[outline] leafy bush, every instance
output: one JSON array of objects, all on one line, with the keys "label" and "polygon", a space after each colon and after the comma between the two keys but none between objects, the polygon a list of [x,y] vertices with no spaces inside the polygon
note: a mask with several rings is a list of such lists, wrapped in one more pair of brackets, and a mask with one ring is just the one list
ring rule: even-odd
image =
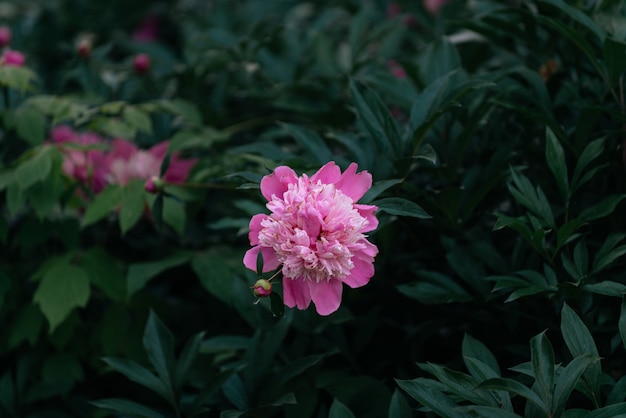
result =
[{"label": "leafy bush", "polygon": [[[58,0],[0,3],[0,115],[0,246],[0,366],[0,417],[383,417],[437,416],[615,417],[625,413],[626,283],[623,278],[626,230],[622,215],[626,186],[624,75],[626,68],[625,6],[620,2],[543,0],[517,2],[477,1],[266,2],[260,1],[97,2]],[[279,240],[269,239],[269,222],[276,222]],[[296,210],[286,191],[299,191]]]}]

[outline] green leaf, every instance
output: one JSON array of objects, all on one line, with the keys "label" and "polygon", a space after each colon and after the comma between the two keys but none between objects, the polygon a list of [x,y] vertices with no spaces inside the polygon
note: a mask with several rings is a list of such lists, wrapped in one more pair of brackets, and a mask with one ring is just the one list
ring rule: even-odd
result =
[{"label": "green leaf", "polygon": [[487,391],[475,390],[478,383],[476,380],[467,374],[456,371],[434,364],[429,363],[427,364],[418,364],[418,367],[436,376],[439,381],[444,384],[448,393],[452,393],[473,404],[497,406],[498,404],[495,398]]},{"label": "green leaf", "polygon": [[222,386],[222,389],[225,396],[231,403],[241,411],[246,411],[249,407],[250,401],[249,396],[244,383],[238,374],[234,374],[226,380]]},{"label": "green leaf", "polygon": [[144,212],[145,198],[144,184],[140,181],[136,180],[131,180],[126,186],[122,188],[122,195],[120,212],[119,217],[119,222],[121,231],[123,235],[136,224]]},{"label": "green leaf", "polygon": [[18,347],[21,343],[25,341],[32,345],[34,345],[38,338],[44,323],[44,317],[38,308],[33,304],[26,304],[17,312],[11,328],[8,340],[8,344],[9,348],[13,348]]},{"label": "green leaf", "polygon": [[531,355],[531,363],[536,382],[538,392],[542,399],[545,405],[552,405],[554,378],[554,351],[549,341],[545,335],[545,331],[530,339]]},{"label": "green leaf", "polygon": [[462,353],[463,357],[471,357],[476,359],[487,365],[491,369],[499,376],[501,374],[499,366],[496,358],[490,350],[480,341],[474,338],[470,334],[465,334],[462,343]]},{"label": "green leaf", "polygon": [[38,78],[37,74],[28,67],[8,66],[1,65],[0,68],[0,85],[15,89],[21,93],[33,90],[33,87]]},{"label": "green leaf", "polygon": [[542,410],[547,416],[549,413],[549,407],[543,403],[542,399],[533,391],[531,389],[519,382],[508,378],[493,378],[480,383],[477,388],[488,389],[505,391],[523,397],[530,401]]},{"label": "green leaf", "polygon": [[558,376],[554,390],[553,408],[553,416],[557,417],[561,415],[565,408],[568,400],[573,390],[586,369],[594,363],[599,361],[600,359],[590,354],[575,357],[565,368],[562,368]]},{"label": "green leaf", "polygon": [[355,418],[354,414],[350,410],[349,408],[342,403],[337,399],[335,398],[331,406],[329,413],[328,418]]},{"label": "green leaf", "polygon": [[202,124],[202,118],[201,114],[196,105],[191,102],[185,100],[179,99],[173,100],[162,100],[157,103],[165,110],[171,113],[180,117],[191,125],[198,126]]},{"label": "green leaf", "polygon": [[618,327],[621,338],[625,348],[626,346],[626,295],[622,297],[622,299],[620,315],[618,323]]},{"label": "green leaf", "polygon": [[9,276],[4,272],[0,271],[0,312],[2,309],[5,295],[7,294],[11,287],[11,280]]},{"label": "green leaf", "polygon": [[601,42],[603,41],[606,35],[602,28],[595,23],[591,18],[578,8],[568,5],[562,0],[540,0],[543,2],[551,5],[557,8],[566,14],[572,19],[584,27],[590,32],[595,35],[597,39]]},{"label": "green leaf", "polygon": [[603,45],[603,55],[608,74],[609,82],[610,83],[609,87],[614,87],[626,70],[626,43],[612,38],[605,38]]},{"label": "green leaf", "polygon": [[428,219],[432,217],[424,211],[425,210],[415,203],[403,198],[383,198],[370,203],[370,204],[378,207],[378,211],[387,213],[398,216],[407,216],[422,219]]},{"label": "green leaf", "polygon": [[625,254],[626,254],[626,245],[618,246],[618,245],[626,236],[625,234],[613,233],[606,237],[601,247],[596,254],[593,264],[592,271],[595,274],[608,267],[618,258]]},{"label": "green leaf", "polygon": [[45,136],[45,115],[33,105],[24,105],[17,109],[15,113],[15,127],[17,132],[20,137],[27,141],[30,145],[35,146],[43,143]]},{"label": "green leaf", "polygon": [[622,402],[617,404],[609,405],[602,408],[591,411],[585,418],[621,418],[626,412],[626,402]]},{"label": "green leaf", "polygon": [[548,165],[554,176],[558,187],[564,200],[569,200],[569,190],[568,173],[564,151],[557,138],[549,127],[546,130],[546,158]]},{"label": "green leaf", "polygon": [[192,267],[204,288],[216,297],[228,305],[232,304],[233,292],[232,272],[229,267],[226,259],[218,254],[201,253],[194,256],[191,262]]},{"label": "green leaf", "polygon": [[170,331],[151,310],[147,322],[143,338],[143,345],[146,351],[148,358],[159,376],[169,394],[168,400],[175,406],[174,392],[175,378],[174,374],[175,370],[174,338]]},{"label": "green leaf", "polygon": [[152,372],[140,365],[129,360],[106,357],[102,359],[105,363],[118,372],[121,373],[130,380],[143,386],[153,391],[165,399],[169,401],[170,397],[167,389],[163,382]]},{"label": "green leaf", "polygon": [[[568,348],[573,357],[578,357],[586,354],[590,354],[595,357],[600,357],[593,338],[587,327],[574,310],[564,303],[561,313],[561,332]],[[591,365],[584,373],[583,378],[588,384],[593,396],[600,397],[600,386],[601,368],[600,361]]]},{"label": "green leaf", "polygon": [[190,339],[184,347],[176,364],[175,373],[174,388],[177,392],[182,388],[187,378],[189,372],[192,368],[197,357],[205,334],[204,332],[200,332]]},{"label": "green leaf", "polygon": [[379,195],[394,185],[402,183],[404,181],[401,179],[392,179],[390,180],[385,180],[374,183],[371,187],[360,200],[359,203],[367,204],[377,197]]},{"label": "green leaf", "polygon": [[540,187],[533,188],[533,185],[527,177],[519,174],[511,166],[510,171],[512,183],[508,185],[508,189],[516,200],[521,204],[527,208],[542,220],[544,226],[548,226],[552,228],[556,228],[554,217],[551,207],[545,195]]},{"label": "green leaf", "polygon": [[591,207],[584,210],[578,217],[579,221],[583,222],[587,222],[593,220],[605,217],[613,213],[618,205],[626,196],[626,194],[615,194],[603,200],[599,203]]},{"label": "green leaf", "polygon": [[399,390],[395,389],[390,402],[388,413],[388,418],[412,418],[411,410],[406,400]]},{"label": "green leaf", "polygon": [[67,256],[50,265],[44,272],[41,281],[34,295],[34,302],[38,303],[42,311],[48,320],[51,333],[63,322],[74,308],[79,307],[84,307],[87,303],[90,293],[90,286],[89,279],[86,273],[82,268],[72,264]]},{"label": "green leaf", "polygon": [[15,171],[15,178],[21,190],[25,190],[34,184],[42,181],[47,178],[50,174],[52,167],[55,150],[53,146],[42,146],[34,150],[34,155],[19,165]]},{"label": "green leaf", "polygon": [[421,404],[431,409],[436,414],[444,418],[461,418],[470,417],[471,415],[464,413],[460,413],[456,410],[457,404],[449,397],[442,392],[438,383],[430,379],[419,378],[412,380],[401,380],[395,379],[398,386]]},{"label": "green leaf", "polygon": [[83,253],[81,261],[81,265],[86,272],[92,284],[99,288],[111,299],[121,302],[125,300],[126,296],[126,288],[125,277],[119,265],[119,261],[107,253],[100,247],[94,247]]},{"label": "green leaf", "polygon": [[96,407],[105,409],[109,409],[125,416],[139,417],[144,418],[166,418],[166,416],[150,408],[136,402],[123,399],[111,398],[90,402]]},{"label": "green leaf", "polygon": [[117,185],[109,185],[97,195],[94,198],[87,208],[83,217],[81,224],[82,228],[100,220],[106,216],[115,209],[122,203],[124,193],[122,188]]},{"label": "green leaf", "polygon": [[463,287],[448,277],[438,272],[423,271],[419,271],[415,273],[419,279],[411,283],[397,286],[398,291],[406,296],[417,300],[426,304],[437,304],[468,301],[474,299],[471,295],[465,291]]},{"label": "green leaf", "polygon": [[465,412],[471,412],[475,414],[474,416],[485,418],[520,418],[522,417],[516,414],[511,411],[504,410],[498,407],[482,406],[471,405],[467,406],[458,407],[458,411]]},{"label": "green leaf", "polygon": [[283,316],[285,312],[285,306],[283,302],[282,297],[275,292],[272,292],[270,295],[271,310],[274,316],[279,317],[279,318]]},{"label": "green leaf", "polygon": [[434,82],[443,74],[447,74],[461,67],[461,59],[458,52],[453,44],[444,37],[440,37],[426,47],[425,51],[420,56],[421,60],[420,73],[422,80],[426,86]]},{"label": "green leaf", "polygon": [[315,161],[321,165],[323,165],[335,158],[333,153],[320,136],[314,131],[298,125],[286,123],[279,124],[284,128],[286,132],[294,138],[311,156]]},{"label": "green leaf", "polygon": [[391,115],[386,104],[380,98],[377,93],[365,86],[351,79],[350,82],[350,89],[355,106],[360,119],[367,130],[376,143],[380,152],[391,151],[391,155],[397,157],[401,155],[402,149],[401,135],[396,122]]},{"label": "green leaf", "polygon": [[[500,377],[500,374],[483,362],[475,358],[464,356],[463,358],[464,362],[470,373],[479,383],[489,379]],[[491,394],[497,399],[501,409],[513,412],[513,407],[509,393],[505,391],[490,391]]]},{"label": "green leaf", "polygon": [[617,404],[615,403],[623,402],[626,398],[626,376],[622,376],[611,389],[606,399],[606,405]]},{"label": "green leaf", "polygon": [[126,279],[127,283],[127,295],[129,297],[137,291],[144,287],[149,280],[164,271],[188,262],[191,258],[193,254],[185,252],[178,252],[156,261],[131,264],[129,267]]},{"label": "green leaf", "polygon": [[128,105],[124,107],[123,113],[123,117],[126,123],[136,130],[143,132],[149,135],[153,134],[152,133],[152,122],[149,115],[146,111],[140,109],[134,106]]},{"label": "green leaf", "polygon": [[186,221],[186,213],[184,204],[177,200],[167,196],[163,201],[163,208],[162,213],[163,221],[173,229],[180,236],[184,236]]},{"label": "green leaf", "polygon": [[621,297],[626,293],[626,285],[608,280],[606,280],[601,282],[592,284],[587,284],[582,286],[582,290],[592,293],[597,294],[608,296]]}]

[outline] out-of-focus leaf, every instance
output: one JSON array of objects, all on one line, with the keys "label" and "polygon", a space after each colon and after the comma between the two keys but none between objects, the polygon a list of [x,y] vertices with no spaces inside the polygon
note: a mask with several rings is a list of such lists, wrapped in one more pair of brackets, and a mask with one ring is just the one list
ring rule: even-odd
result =
[{"label": "out-of-focus leaf", "polygon": [[287,123],[282,123],[281,126],[314,158],[316,162],[322,165],[334,159],[333,153],[320,136],[314,131],[298,125]]},{"label": "out-of-focus leaf", "polygon": [[122,190],[122,198],[119,219],[120,228],[123,235],[124,234],[135,225],[143,213],[145,202],[145,194],[143,182],[136,180],[131,180]]},{"label": "out-of-focus leaf", "polygon": [[355,418],[354,414],[350,410],[349,408],[342,403],[337,399],[335,398],[331,406],[329,413],[328,418]]},{"label": "out-of-focus leaf", "polygon": [[162,381],[153,373],[137,363],[124,359],[106,357],[101,359],[108,365],[116,371],[122,374],[130,380],[151,390],[159,395],[164,399],[169,400],[170,398],[166,387]]},{"label": "out-of-focus leaf", "polygon": [[49,176],[52,168],[53,160],[56,149],[50,146],[44,146],[36,149],[34,155],[19,165],[15,171],[15,178],[21,190],[25,190],[37,182],[43,181],[45,179]]},{"label": "out-of-focus leaf", "polygon": [[613,418],[622,417],[626,412],[626,402],[610,405],[592,411],[585,417],[590,418]]},{"label": "out-of-focus leaf", "polygon": [[406,400],[397,388],[393,393],[389,407],[388,416],[390,418],[409,418],[412,416],[410,408]]},{"label": "out-of-focus leaf", "polygon": [[136,130],[148,134],[152,134],[152,122],[149,115],[146,111],[140,109],[134,106],[125,106],[123,112],[123,117],[126,123]]},{"label": "out-of-focus leaf", "polygon": [[586,222],[604,217],[609,215],[613,213],[618,205],[626,196],[625,194],[616,194],[605,199],[601,201],[601,202],[582,211],[578,218],[579,222]]},{"label": "out-of-focus leaf", "polygon": [[598,24],[591,19],[591,18],[578,8],[568,5],[562,0],[540,0],[543,2],[551,5],[557,8],[566,14],[572,19],[584,27],[596,36],[599,41],[602,42],[606,34]]},{"label": "out-of-focus leaf", "polygon": [[166,416],[155,410],[133,401],[123,399],[111,398],[92,402],[93,405],[97,407],[111,410],[124,415],[124,416],[128,416],[144,418],[163,418]]},{"label": "out-of-focus leaf", "polygon": [[170,268],[178,266],[187,262],[191,259],[192,255],[191,253],[183,252],[178,252],[156,261],[145,262],[132,264],[129,267],[126,280],[127,280],[127,293],[129,297],[144,286],[148,281],[160,273]]},{"label": "out-of-focus leaf", "polygon": [[621,309],[618,324],[618,326],[621,338],[625,348],[626,346],[626,295],[622,297]]},{"label": "out-of-focus leaf", "polygon": [[104,189],[104,190],[94,197],[94,198],[87,208],[83,217],[81,224],[84,227],[98,221],[106,216],[121,204],[123,197],[123,189],[117,185],[110,185]]},{"label": "out-of-focus leaf", "polygon": [[15,127],[19,136],[25,140],[31,145],[35,146],[40,144],[43,142],[45,135],[45,115],[35,107],[31,105],[24,105],[17,109],[15,113]]},{"label": "out-of-focus leaf", "polygon": [[434,304],[469,301],[474,298],[468,293],[457,283],[443,274],[436,272],[422,272],[417,273],[419,280],[408,284],[401,285],[397,287],[398,291],[406,296],[427,304]]},{"label": "out-of-focus leaf", "polygon": [[370,202],[386,190],[395,185],[404,182],[400,179],[392,179],[390,180],[385,180],[378,182],[374,183],[372,186],[359,201],[361,203],[367,204]]}]

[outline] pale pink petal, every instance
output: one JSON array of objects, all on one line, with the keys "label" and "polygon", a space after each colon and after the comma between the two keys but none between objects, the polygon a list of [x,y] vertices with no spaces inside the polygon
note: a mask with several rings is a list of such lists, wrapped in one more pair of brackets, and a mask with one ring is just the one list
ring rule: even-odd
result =
[{"label": "pale pink petal", "polygon": [[335,183],[336,188],[342,191],[346,195],[351,198],[356,202],[371,188],[372,182],[372,176],[366,171],[362,171],[356,175],[357,163],[351,163],[341,177],[341,179]]},{"label": "pale pink petal", "polygon": [[263,272],[268,272],[274,270],[279,267],[280,263],[272,249],[268,247],[262,247],[257,245],[248,250],[244,256],[244,265],[249,269],[257,273],[257,265],[256,267],[258,253],[261,252],[263,259]]},{"label": "pale pink petal", "polygon": [[261,222],[268,217],[264,214],[258,214],[253,216],[251,220],[249,225],[250,231],[248,235],[251,245],[259,245],[259,240],[258,238],[260,230],[262,229]]},{"label": "pale pink petal", "polygon": [[334,161],[330,161],[318,170],[311,178],[311,183],[316,183],[319,179],[324,184],[334,184],[341,179],[341,171]]},{"label": "pale pink petal", "polygon": [[285,305],[292,308],[296,307],[301,310],[307,309],[311,301],[311,296],[309,292],[309,288],[306,282],[302,280],[283,277],[282,284],[283,282],[283,297]]},{"label": "pale pink petal", "polygon": [[354,268],[351,270],[350,274],[343,279],[343,282],[352,288],[355,288],[363,286],[368,283],[370,279],[374,274],[375,270],[373,264],[373,259],[367,256],[359,257],[355,255],[352,260],[354,264]]},{"label": "pale pink petal", "polygon": [[168,141],[165,141],[158,143],[148,149],[148,152],[155,157],[160,160],[163,160],[167,154],[169,143]]},{"label": "pale pink petal", "polygon": [[261,193],[269,202],[272,198],[272,194],[282,198],[284,192],[288,190],[288,185],[292,183],[297,183],[298,178],[295,172],[290,168],[286,166],[278,166],[272,174],[263,177],[260,184]]},{"label": "pale pink petal", "polygon": [[323,280],[319,282],[308,281],[310,296],[315,306],[317,313],[324,316],[328,315],[336,311],[340,307],[343,286],[340,280],[333,279],[329,280]]},{"label": "pale pink petal", "polygon": [[374,214],[377,210],[377,206],[370,205],[354,204],[354,208],[358,211],[360,215],[368,220],[368,225],[361,230],[363,233],[375,230],[378,226],[378,220]]}]

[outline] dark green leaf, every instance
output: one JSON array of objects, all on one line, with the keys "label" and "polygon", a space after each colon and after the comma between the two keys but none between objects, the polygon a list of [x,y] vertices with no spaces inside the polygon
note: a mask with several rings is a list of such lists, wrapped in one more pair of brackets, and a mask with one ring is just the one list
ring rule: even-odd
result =
[{"label": "dark green leaf", "polygon": [[275,292],[272,292],[270,295],[271,308],[273,315],[277,317],[281,317],[284,315],[285,311],[285,306],[283,302],[282,297]]},{"label": "dark green leaf", "polygon": [[350,410],[349,408],[342,403],[337,399],[335,398],[331,406],[329,413],[328,418],[355,418],[354,414]]},{"label": "dark green leaf", "polygon": [[52,146],[45,146],[34,149],[34,155],[19,165],[15,171],[15,178],[21,190],[25,190],[34,184],[42,181],[47,178],[50,174],[52,167],[54,155],[57,151]]},{"label": "dark green leaf", "polygon": [[560,416],[564,410],[571,393],[586,369],[592,364],[600,360],[589,353],[588,355],[578,356],[573,359],[566,367],[561,370],[556,381],[556,385],[554,389],[553,412],[556,417]]},{"label": "dark green leaf", "polygon": [[143,338],[143,345],[150,361],[171,397],[169,399],[174,405],[175,401],[172,397],[174,392],[175,376],[174,338],[170,331],[161,321],[151,309],[147,322]]},{"label": "dark green leaf", "polygon": [[420,279],[411,283],[397,286],[398,291],[406,296],[427,304],[436,304],[467,301],[474,299],[464,288],[448,277],[438,272],[420,271],[416,273]]},{"label": "dark green leaf", "polygon": [[420,206],[415,203],[403,198],[384,198],[369,203],[372,205],[378,206],[378,211],[388,213],[392,215],[401,216],[406,216],[415,217],[421,219],[427,219],[432,218]]},{"label": "dark green leaf", "polygon": [[104,399],[92,402],[93,405],[99,408],[109,409],[128,417],[145,418],[166,418],[166,416],[150,408],[136,402],[123,399],[110,398],[112,399]]},{"label": "dark green leaf", "polygon": [[550,128],[546,128],[546,158],[548,165],[554,176],[555,180],[563,198],[566,200],[569,198],[569,189],[568,172],[563,148],[559,142],[559,141]]},{"label": "dark green leaf", "polygon": [[226,398],[236,407],[241,411],[244,411],[248,409],[250,403],[249,396],[244,383],[238,374],[234,374],[230,376],[222,386],[222,389]]},{"label": "dark green leaf", "polygon": [[191,264],[194,271],[199,278],[205,289],[229,306],[232,302],[234,289],[232,279],[232,273],[228,265],[228,261],[223,257],[218,254],[204,253],[200,253],[193,257]]},{"label": "dark green leaf", "polygon": [[372,186],[359,201],[360,203],[367,204],[369,203],[379,195],[394,185],[402,183],[404,181],[401,179],[392,179],[390,180],[385,180],[374,183]]},{"label": "dark green leaf", "polygon": [[122,199],[119,220],[120,227],[122,234],[124,234],[135,225],[140,218],[144,211],[145,197],[144,185],[141,181],[135,180],[131,180],[122,190]]},{"label": "dark green leaf", "polygon": [[132,264],[129,266],[126,280],[127,280],[127,295],[129,297],[137,291],[144,287],[146,283],[160,273],[173,267],[176,267],[189,261],[193,254],[185,252],[178,252],[156,261],[147,262]]},{"label": "dark green leaf", "polygon": [[286,123],[281,123],[281,125],[311,156],[315,161],[321,165],[323,165],[334,159],[333,153],[320,136],[314,131],[298,125]]},{"label": "dark green leaf", "polygon": [[465,334],[462,343],[462,354],[464,357],[471,357],[481,361],[488,366],[499,376],[501,374],[499,366],[496,358],[490,350],[480,341],[474,338],[470,334]]},{"label": "dark green leaf", "polygon": [[427,364],[417,364],[420,368],[436,376],[440,382],[446,386],[447,392],[450,392],[473,404],[497,406],[498,404],[495,398],[487,391],[475,390],[478,382],[469,375],[459,372],[434,364],[429,363]]},{"label": "dark green leaf", "polygon": [[44,141],[45,133],[45,115],[35,107],[31,105],[25,105],[16,110],[15,115],[15,127],[19,136],[25,140],[32,146],[40,145]]},{"label": "dark green leaf", "polygon": [[593,141],[588,144],[583,151],[580,156],[572,177],[572,192],[578,189],[584,183],[581,181],[583,173],[590,172],[586,168],[590,163],[601,155],[602,155],[604,148],[605,138],[601,138]]},{"label": "dark green leaf", "polygon": [[623,417],[626,412],[626,402],[622,402],[617,404],[609,405],[602,408],[591,411],[585,418],[619,418]]},{"label": "dark green leaf", "polygon": [[536,382],[538,392],[545,405],[552,405],[554,378],[554,352],[552,346],[546,336],[544,331],[531,339],[530,343],[531,353],[531,360],[533,372]]},{"label": "dark green leaf", "polygon": [[151,390],[159,395],[163,398],[169,401],[170,400],[170,396],[166,387],[160,379],[150,371],[136,363],[125,359],[109,358],[103,358],[104,362],[118,372],[122,374],[130,380],[143,386]]},{"label": "dark green leaf", "polygon": [[449,397],[439,390],[438,382],[433,381],[429,379],[418,378],[413,380],[401,380],[395,379],[398,386],[421,404],[428,407],[435,413],[441,417],[446,418],[461,418],[470,417],[471,415],[464,413],[460,413],[456,410],[457,404]]},{"label": "dark green leaf", "polygon": [[50,325],[50,332],[53,332],[67,317],[74,308],[80,307],[84,307],[89,299],[90,291],[90,286],[89,279],[85,271],[81,267],[71,264],[70,259],[66,257],[49,266],[44,272],[40,283],[34,295],[34,302],[39,304]]},{"label": "dark green leaf", "polygon": [[549,407],[543,403],[542,399],[533,391],[522,383],[511,379],[503,378],[493,378],[480,383],[477,388],[497,390],[505,391],[523,397],[532,402],[543,411],[547,416],[549,413]]},{"label": "dark green leaf", "polygon": [[93,199],[87,208],[83,217],[81,224],[84,227],[98,221],[106,216],[120,205],[123,199],[123,189],[116,185],[109,185]]},{"label": "dark green leaf", "polygon": [[412,418],[411,410],[406,400],[399,390],[395,389],[390,402],[388,413],[388,418]]},{"label": "dark green leaf", "polygon": [[184,347],[176,364],[174,385],[174,389],[178,391],[181,389],[187,378],[189,372],[193,366],[194,362],[199,354],[200,346],[204,337],[204,332],[201,332],[190,339]]},{"label": "dark green leaf", "polygon": [[626,398],[626,376],[622,376],[615,384],[611,389],[606,399],[606,405],[617,404],[615,403],[623,402]]},{"label": "dark green leaf", "polygon": [[[499,372],[494,371],[493,369],[483,362],[475,358],[464,356],[463,358],[464,362],[470,373],[477,381],[479,383],[489,379],[500,377]],[[509,393],[505,391],[490,391],[493,396],[497,399],[501,409],[513,412],[513,407]]]},{"label": "dark green leaf", "polygon": [[604,217],[609,215],[613,213],[618,205],[626,196],[626,195],[622,194],[617,194],[607,198],[603,200],[599,203],[593,206],[586,209],[579,215],[578,219],[582,222],[586,222]]},{"label": "dark green leaf", "polygon": [[498,407],[480,406],[471,405],[469,406],[458,407],[458,411],[463,412],[471,412],[475,414],[474,416],[485,418],[521,418],[520,416],[512,412],[504,410]]},{"label": "dark green leaf", "polygon": [[599,25],[595,23],[591,18],[578,8],[568,5],[562,0],[540,0],[543,2],[551,5],[557,8],[566,14],[572,19],[584,27],[590,32],[595,35],[601,43],[604,39],[606,34]]},{"label": "dark green leaf", "polygon": [[603,295],[607,296],[622,297],[626,292],[626,285],[616,282],[606,280],[601,282],[592,284],[587,284],[582,286],[583,290],[591,293]]}]

